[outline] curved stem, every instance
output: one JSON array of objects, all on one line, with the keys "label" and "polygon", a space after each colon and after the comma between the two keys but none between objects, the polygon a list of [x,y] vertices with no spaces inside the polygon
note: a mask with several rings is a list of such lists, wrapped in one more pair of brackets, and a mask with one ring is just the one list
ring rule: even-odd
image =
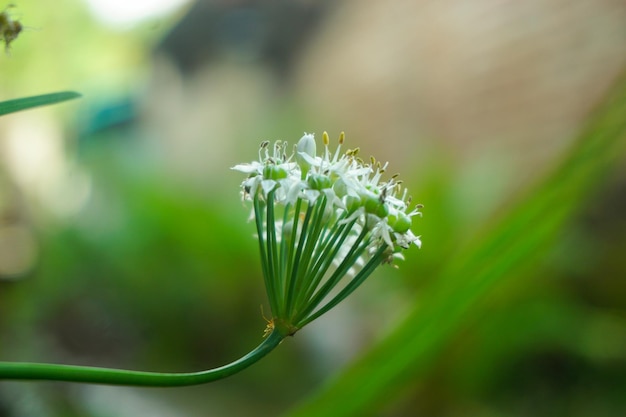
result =
[{"label": "curved stem", "polygon": [[258,347],[241,358],[229,364],[209,370],[189,373],[167,373],[136,371],[106,368],[82,366],[20,362],[0,362],[0,380],[46,380],[129,386],[157,386],[162,387],[185,386],[202,384],[225,378],[238,372],[257,362],[280,344],[285,337],[281,331],[275,329],[268,335]]}]

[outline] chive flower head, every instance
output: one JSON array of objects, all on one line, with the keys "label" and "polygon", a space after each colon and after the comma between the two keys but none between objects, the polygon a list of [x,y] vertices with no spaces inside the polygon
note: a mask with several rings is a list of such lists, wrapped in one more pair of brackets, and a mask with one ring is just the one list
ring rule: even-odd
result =
[{"label": "chive flower head", "polygon": [[318,155],[314,135],[305,133],[289,154],[288,142],[276,141],[273,146],[267,141],[261,142],[258,161],[236,165],[233,169],[246,174],[242,187],[242,198],[253,203],[265,284],[272,312],[269,329],[279,326],[285,334],[292,334],[332,308],[348,296],[380,265],[402,259],[402,252],[412,245],[421,246],[421,240],[411,230],[414,216],[420,215],[421,204],[410,208],[411,199],[395,175],[385,181],[381,180],[388,164],[382,164],[371,158],[367,163],[358,156],[359,148],[342,152],[344,136],[342,131],[335,151],[330,151],[328,134],[323,132],[323,151]]}]

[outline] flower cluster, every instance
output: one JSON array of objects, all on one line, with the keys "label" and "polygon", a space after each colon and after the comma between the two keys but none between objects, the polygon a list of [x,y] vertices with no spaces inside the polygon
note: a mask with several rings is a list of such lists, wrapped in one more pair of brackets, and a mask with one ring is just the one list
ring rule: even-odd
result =
[{"label": "flower cluster", "polygon": [[[323,135],[324,149],[320,157],[317,153],[317,147],[313,134],[305,134],[288,155],[288,142],[277,141],[272,147],[267,141],[261,143],[258,161],[237,165],[232,169],[248,174],[242,185],[243,199],[253,201],[265,280],[274,320],[281,320],[294,332],[334,306],[360,285],[369,274],[381,263],[390,263],[412,244],[420,246],[420,239],[411,232],[412,218],[419,214],[420,205],[410,210],[410,200],[396,175],[385,181],[381,180],[388,164],[382,165],[373,158],[367,164],[358,156],[359,148],[341,153],[345,134],[340,135],[338,148],[333,152],[329,149],[329,138],[325,131]],[[342,282],[343,277],[350,277],[347,282]]]}]

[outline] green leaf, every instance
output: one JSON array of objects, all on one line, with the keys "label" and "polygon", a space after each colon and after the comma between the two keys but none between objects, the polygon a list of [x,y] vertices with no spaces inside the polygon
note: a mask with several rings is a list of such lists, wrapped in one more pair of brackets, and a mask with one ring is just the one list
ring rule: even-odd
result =
[{"label": "green leaf", "polygon": [[69,91],[65,92],[60,92],[41,95],[10,100],[0,102],[0,116],[31,108],[53,104],[81,97],[79,93]]},{"label": "green leaf", "polygon": [[380,409],[398,397],[411,382],[422,377],[436,359],[439,352],[449,344],[452,338],[471,318],[475,318],[481,304],[496,286],[527,278],[527,273],[533,270],[568,222],[591,198],[608,173],[618,165],[626,150],[626,72],[590,118],[568,155],[552,174],[526,193],[511,210],[484,230],[456,256],[448,261],[429,289],[420,294],[420,300],[402,323],[387,337],[288,415],[298,417],[331,415],[335,417],[377,415]]}]

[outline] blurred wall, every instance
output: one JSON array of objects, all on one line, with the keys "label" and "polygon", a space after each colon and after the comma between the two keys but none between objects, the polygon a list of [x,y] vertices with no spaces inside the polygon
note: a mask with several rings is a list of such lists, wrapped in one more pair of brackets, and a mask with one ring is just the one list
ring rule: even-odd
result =
[{"label": "blurred wall", "polygon": [[328,20],[300,65],[298,73],[298,94],[303,103],[332,129],[342,129],[374,148],[380,148],[380,158],[402,162],[407,166],[432,156],[432,148],[442,147],[452,152],[459,163],[490,159],[500,160],[500,175],[511,175],[517,181],[538,172],[563,151],[583,120],[626,62],[626,3],[622,0],[532,0],[524,1],[478,0],[469,2],[452,0],[434,1],[389,0],[384,1],[343,1]]}]

